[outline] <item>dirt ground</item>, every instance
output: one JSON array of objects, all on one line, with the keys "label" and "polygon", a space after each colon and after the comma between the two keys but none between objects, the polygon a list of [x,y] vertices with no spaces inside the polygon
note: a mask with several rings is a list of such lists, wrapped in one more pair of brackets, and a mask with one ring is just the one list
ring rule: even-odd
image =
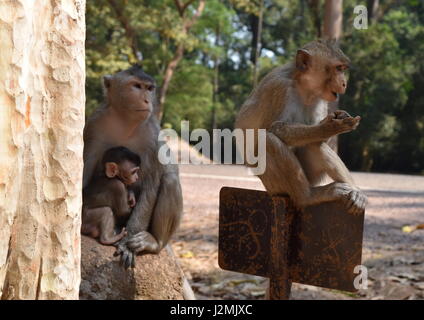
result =
[{"label": "dirt ground", "polygon": [[[424,177],[401,175],[354,173],[355,182],[365,191],[369,198],[369,204],[366,211],[364,233],[363,263],[368,269],[368,288],[353,294],[297,284],[293,284],[291,299],[424,299],[424,229],[410,233],[404,232],[403,227],[424,223]],[[263,299],[265,293],[266,279],[222,270],[218,265],[218,218],[219,190],[224,186],[263,190],[263,186],[256,177],[249,176],[243,166],[219,165],[201,166],[183,165],[180,168],[184,200],[184,217],[179,230],[172,243],[173,249],[179,257],[184,270],[198,299]]]}]

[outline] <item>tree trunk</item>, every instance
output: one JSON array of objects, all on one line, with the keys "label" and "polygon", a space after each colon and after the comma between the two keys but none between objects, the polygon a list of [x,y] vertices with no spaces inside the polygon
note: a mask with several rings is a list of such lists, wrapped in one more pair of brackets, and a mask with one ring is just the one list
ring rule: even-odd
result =
[{"label": "tree trunk", "polygon": [[[164,107],[166,99],[166,95],[172,78],[175,70],[178,65],[184,56],[184,52],[185,48],[183,43],[180,43],[177,47],[176,52],[166,68],[162,85],[159,92],[158,103],[155,113],[161,123],[165,111]],[[178,0],[174,0],[175,4],[183,23],[183,31],[185,35],[188,35],[192,27],[197,21],[202,14],[204,10],[206,4],[206,0],[199,0],[198,6],[195,12],[191,18],[187,18],[185,12],[194,1],[195,0],[190,0],[185,3],[183,3]]]},{"label": "tree trunk", "polygon": [[258,77],[259,61],[261,50],[261,40],[262,32],[263,18],[264,4],[264,0],[261,0],[259,6],[259,15],[254,17],[252,24],[252,30],[253,34],[252,41],[252,53],[253,57],[252,61],[254,65],[253,74],[253,87],[257,87],[256,86],[258,82]]},{"label": "tree trunk", "polygon": [[85,0],[59,0],[47,1],[18,0],[14,1],[2,1],[0,7],[0,103],[2,111],[0,123],[0,298],[5,299],[77,299],[80,281],[80,223],[83,158],[83,137],[85,98],[85,54],[84,50],[85,34]]},{"label": "tree trunk", "polygon": [[321,26],[320,7],[320,0],[308,0],[308,4],[312,14],[313,22],[314,25],[316,30],[316,34],[317,38],[321,38],[322,33]]},{"label": "tree trunk", "polygon": [[367,0],[367,6],[369,22],[370,24],[376,21],[379,17],[379,0]]},{"label": "tree trunk", "polygon": [[173,58],[167,66],[164,77],[162,86],[161,87],[159,93],[158,101],[158,105],[156,109],[156,115],[161,123],[161,119],[162,121],[164,110],[164,106],[168,89],[175,70],[179,63],[182,59],[184,54],[184,45],[179,45]]},{"label": "tree trunk", "polygon": [[[219,101],[218,95],[219,91],[219,73],[220,59],[217,53],[214,58],[214,69],[213,84],[212,109],[211,126],[212,130],[217,128],[217,124],[216,113]],[[215,46],[218,47],[220,43],[220,24],[218,23],[215,34]]]},{"label": "tree trunk", "polygon": [[[343,4],[343,0],[325,0],[324,26],[324,30],[323,34],[324,38],[330,39],[334,39],[338,40],[341,36],[342,32]],[[328,143],[333,150],[337,151],[338,147],[338,140],[337,135],[329,139]],[[329,112],[332,112],[338,109],[338,101],[329,103]]]},{"label": "tree trunk", "polygon": [[334,39],[338,39],[341,37],[342,29],[342,22],[343,14],[342,10],[343,2],[342,0],[326,0],[325,2],[324,25],[324,29],[323,34],[325,38]]}]

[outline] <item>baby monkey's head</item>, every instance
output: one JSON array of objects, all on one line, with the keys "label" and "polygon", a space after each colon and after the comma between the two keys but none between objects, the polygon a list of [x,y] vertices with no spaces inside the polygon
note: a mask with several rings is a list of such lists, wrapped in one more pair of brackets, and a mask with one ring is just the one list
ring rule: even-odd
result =
[{"label": "baby monkey's head", "polygon": [[140,168],[141,160],[139,155],[124,147],[121,146],[108,149],[104,154],[102,162],[105,171],[105,175],[109,178],[117,178],[122,181],[126,186],[130,185],[134,183],[138,180],[138,172]]}]

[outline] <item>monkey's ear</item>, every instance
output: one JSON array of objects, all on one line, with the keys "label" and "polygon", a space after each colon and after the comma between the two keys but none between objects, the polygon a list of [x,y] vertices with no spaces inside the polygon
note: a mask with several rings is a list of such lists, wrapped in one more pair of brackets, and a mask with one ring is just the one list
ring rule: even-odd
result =
[{"label": "monkey's ear", "polygon": [[308,51],[303,49],[299,49],[297,52],[296,59],[296,68],[301,71],[306,71],[308,68],[310,64],[311,56]]},{"label": "monkey's ear", "polygon": [[112,77],[114,76],[110,75],[105,75],[103,78],[103,82],[105,89],[109,89],[111,85]]},{"label": "monkey's ear", "polygon": [[118,165],[114,162],[107,162],[105,165],[105,173],[108,178],[113,178],[118,175],[119,171]]}]

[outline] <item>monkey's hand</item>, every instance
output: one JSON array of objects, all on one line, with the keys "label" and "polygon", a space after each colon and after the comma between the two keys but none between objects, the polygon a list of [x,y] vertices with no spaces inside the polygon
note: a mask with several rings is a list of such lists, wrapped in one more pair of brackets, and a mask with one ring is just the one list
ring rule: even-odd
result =
[{"label": "monkey's hand", "polygon": [[117,248],[113,256],[121,256],[120,263],[127,270],[131,265],[131,269],[135,267],[135,260],[137,254],[146,253],[158,253],[160,250],[160,246],[157,241],[149,232],[145,231],[141,231],[141,232],[125,238],[116,244]]},{"label": "monkey's hand", "polygon": [[131,265],[131,269],[135,267],[135,254],[127,247],[127,243],[129,239],[129,237],[127,236],[125,237],[115,244],[116,250],[114,254],[115,257],[120,255],[120,265],[126,269],[128,269]]},{"label": "monkey's hand", "polygon": [[128,194],[128,204],[130,208],[131,208],[135,207],[136,203],[135,195],[133,191],[132,193],[131,190]]},{"label": "monkey's hand", "polygon": [[[346,115],[339,112],[337,116],[336,113],[331,113],[325,118],[320,122],[320,126],[322,127],[324,131],[331,133],[331,135],[336,135],[352,131],[356,129],[359,124],[361,117],[360,116],[352,117],[338,118]],[[346,113],[348,116],[347,112]]]}]

